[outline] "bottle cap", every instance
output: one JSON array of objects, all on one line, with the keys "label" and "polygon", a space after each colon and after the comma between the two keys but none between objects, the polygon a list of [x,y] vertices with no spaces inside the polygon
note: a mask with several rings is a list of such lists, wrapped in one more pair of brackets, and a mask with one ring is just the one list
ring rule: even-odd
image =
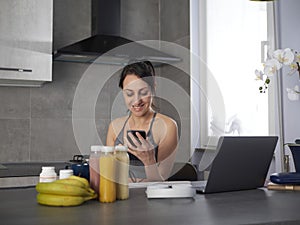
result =
[{"label": "bottle cap", "polygon": [[42,170],[55,170],[55,167],[51,166],[42,166]]},{"label": "bottle cap", "polygon": [[128,147],[127,146],[117,145],[119,146],[115,146],[115,150],[118,151],[126,151],[127,152],[128,151]]},{"label": "bottle cap", "polygon": [[95,152],[96,151],[101,151],[102,146],[100,145],[92,145],[91,147],[91,151]]},{"label": "bottle cap", "polygon": [[114,151],[114,147],[112,146],[102,146],[101,148],[101,152],[106,152],[104,153],[113,152]]}]

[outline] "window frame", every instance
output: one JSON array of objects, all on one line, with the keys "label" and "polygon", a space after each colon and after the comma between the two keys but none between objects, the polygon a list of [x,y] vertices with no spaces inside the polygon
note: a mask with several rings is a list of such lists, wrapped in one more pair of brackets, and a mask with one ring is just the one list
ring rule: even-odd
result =
[{"label": "window frame", "polygon": [[[208,147],[201,144],[204,143],[208,143],[207,139],[209,139],[207,126],[201,126],[201,124],[208,124],[208,117],[206,101],[201,101],[201,91],[206,93],[207,89],[202,84],[206,84],[207,80],[207,76],[200,76],[200,74],[208,74],[207,67],[203,66],[201,68],[201,58],[206,57],[206,51],[205,47],[206,39],[207,38],[205,32],[201,32],[202,30],[206,31],[206,4],[207,0],[190,0],[190,34],[191,78],[190,89],[191,87],[191,148],[192,154],[194,148],[199,148]],[[276,75],[271,81],[274,85],[269,85],[268,96],[268,117],[269,135],[276,135],[280,137],[283,137],[282,122],[281,99],[280,81]],[[272,50],[276,49],[276,41],[275,12],[274,14],[275,7],[273,2],[266,2],[267,6],[267,22],[268,26],[267,35],[268,50]],[[282,171],[282,145],[280,142],[275,151],[275,164],[276,170]],[[262,61],[265,53],[262,51]]]}]

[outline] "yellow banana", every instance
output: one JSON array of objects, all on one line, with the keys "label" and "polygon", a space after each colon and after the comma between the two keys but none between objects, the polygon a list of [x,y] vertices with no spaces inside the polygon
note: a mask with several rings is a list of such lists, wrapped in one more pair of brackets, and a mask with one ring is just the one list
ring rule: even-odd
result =
[{"label": "yellow banana", "polygon": [[67,179],[61,179],[54,181],[54,183],[58,183],[71,185],[76,186],[83,188],[86,188],[86,186],[83,182],[79,181],[80,180],[65,178]]},{"label": "yellow banana", "polygon": [[82,182],[76,179],[70,179],[68,178],[64,179],[60,179],[53,182],[58,183],[72,185],[76,186],[86,189],[93,194],[95,194],[95,191],[91,188],[88,186],[88,187]]},{"label": "yellow banana", "polygon": [[89,192],[93,195],[95,195],[97,193],[91,188],[86,189],[89,191],[87,192]]},{"label": "yellow banana", "polygon": [[73,175],[72,175],[69,177],[67,178],[69,179],[77,180],[81,182],[86,186],[84,187],[89,188],[90,187],[89,182],[86,178],[81,177]]},{"label": "yellow banana", "polygon": [[58,195],[46,194],[38,193],[37,196],[37,201],[39,204],[51,206],[75,206],[80,205],[86,201],[92,199],[96,197],[94,196],[83,197],[79,196],[70,196]]},{"label": "yellow banana", "polygon": [[75,196],[83,196],[81,197],[88,196],[93,196],[94,193],[93,193],[87,189],[72,185],[65,184],[59,183],[52,182],[48,183],[39,183],[36,185],[36,189],[39,193],[48,194],[62,195]]}]

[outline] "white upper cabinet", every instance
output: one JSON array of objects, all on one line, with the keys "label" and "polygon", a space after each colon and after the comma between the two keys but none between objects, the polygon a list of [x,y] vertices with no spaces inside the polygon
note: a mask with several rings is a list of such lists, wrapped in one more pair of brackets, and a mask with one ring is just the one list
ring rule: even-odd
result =
[{"label": "white upper cabinet", "polygon": [[52,62],[53,28],[53,0],[1,0],[0,3],[0,86],[40,86],[45,82],[52,81]]}]

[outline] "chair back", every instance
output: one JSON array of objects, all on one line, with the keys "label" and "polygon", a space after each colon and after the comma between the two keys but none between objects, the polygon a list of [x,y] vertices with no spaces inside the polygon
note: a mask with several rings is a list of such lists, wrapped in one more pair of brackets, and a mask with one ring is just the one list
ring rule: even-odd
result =
[{"label": "chair back", "polygon": [[168,181],[197,181],[197,171],[195,167],[190,163],[174,163],[173,169],[172,170],[171,177],[168,178]]}]

